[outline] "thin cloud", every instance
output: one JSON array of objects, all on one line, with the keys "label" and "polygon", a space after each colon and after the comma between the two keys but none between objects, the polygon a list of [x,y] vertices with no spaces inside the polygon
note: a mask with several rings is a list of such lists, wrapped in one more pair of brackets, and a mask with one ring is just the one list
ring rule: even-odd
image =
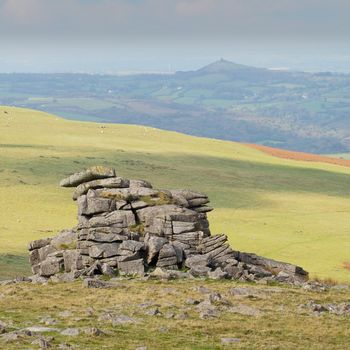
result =
[{"label": "thin cloud", "polygon": [[214,40],[247,39],[264,37],[270,39],[295,39],[310,40],[328,38],[347,39],[350,33],[350,22],[348,16],[350,5],[349,0],[235,0],[0,0],[0,36],[9,38],[30,37],[37,39],[54,38],[68,39],[72,38],[90,40],[118,39],[142,41],[171,39],[186,40]]}]

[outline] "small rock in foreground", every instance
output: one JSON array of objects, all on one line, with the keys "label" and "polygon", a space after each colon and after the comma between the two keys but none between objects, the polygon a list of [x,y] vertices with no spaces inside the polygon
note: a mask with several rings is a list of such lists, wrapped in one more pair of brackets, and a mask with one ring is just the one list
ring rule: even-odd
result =
[{"label": "small rock in foreground", "polygon": [[62,331],[61,332],[62,335],[69,336],[78,336],[80,334],[80,330],[77,328],[68,328]]},{"label": "small rock in foreground", "polygon": [[240,342],[240,339],[238,338],[221,338],[221,344],[224,345],[231,345],[229,344]]}]

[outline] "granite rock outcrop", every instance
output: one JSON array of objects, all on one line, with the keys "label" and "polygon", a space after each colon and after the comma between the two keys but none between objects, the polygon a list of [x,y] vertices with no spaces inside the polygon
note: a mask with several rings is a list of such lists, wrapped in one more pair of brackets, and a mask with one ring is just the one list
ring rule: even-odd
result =
[{"label": "granite rock outcrop", "polygon": [[92,278],[96,276],[105,275],[112,277],[117,275],[203,277],[217,279],[226,278],[247,281],[276,281],[290,283],[305,282],[309,274],[298,266],[269,259],[249,253],[241,252],[230,247],[226,234],[211,235],[207,213],[214,209],[209,206],[209,198],[205,194],[189,190],[167,190],[155,189],[149,182],[142,180],[133,180],[118,176],[114,169],[98,166],[72,175],[61,181],[61,187],[74,187],[73,198],[78,208],[78,223],[76,227],[62,231],[55,237],[36,240],[29,244],[31,266],[35,277],[41,280],[49,279],[72,280],[79,278]]}]

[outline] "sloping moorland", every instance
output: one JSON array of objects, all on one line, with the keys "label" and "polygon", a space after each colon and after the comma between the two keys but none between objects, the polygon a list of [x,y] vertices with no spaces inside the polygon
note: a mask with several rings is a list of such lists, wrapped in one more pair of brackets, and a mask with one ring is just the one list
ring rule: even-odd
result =
[{"label": "sloping moorland", "polygon": [[58,181],[66,175],[91,165],[101,164],[115,167],[121,176],[147,179],[160,188],[189,188],[208,193],[215,209],[210,215],[212,233],[226,232],[234,248],[301,265],[314,276],[350,282],[350,272],[344,267],[350,259],[349,211],[350,206],[349,189],[350,168],[324,163],[296,161],[274,157],[242,144],[194,137],[140,126],[115,125],[68,121],[60,118],[35,111],[5,107],[0,108],[0,154],[1,168],[0,173],[1,199],[0,203],[1,277],[8,277],[28,270],[26,244],[33,239],[53,235],[63,228],[74,226],[76,213],[70,190],[58,188]]},{"label": "sloping moorland", "polygon": [[[344,265],[349,259],[350,243],[349,228],[349,186],[350,168],[326,163],[307,162],[277,158],[242,144],[199,138],[137,126],[111,125],[68,121],[36,111],[0,106],[0,197],[1,279],[29,273],[27,260],[26,243],[32,239],[54,235],[60,229],[74,225],[76,209],[71,197],[71,190],[58,188],[58,181],[67,174],[94,164],[114,166],[122,176],[148,179],[158,187],[186,187],[209,193],[215,209],[210,215],[212,233],[226,232],[233,247],[301,265],[311,272],[312,277],[330,278],[343,282],[350,282],[350,273]],[[0,285],[0,330],[5,333],[0,338],[0,347],[4,349],[45,348],[49,343],[53,349],[135,349],[139,347],[150,349],[217,349],[226,348],[249,349],[345,349],[350,342],[349,314],[341,308],[349,302],[349,287],[343,286],[313,290],[302,288],[241,284],[231,281],[186,280],[181,281],[129,280],[116,281],[114,289],[84,289],[80,283],[37,285],[23,283]]]}]

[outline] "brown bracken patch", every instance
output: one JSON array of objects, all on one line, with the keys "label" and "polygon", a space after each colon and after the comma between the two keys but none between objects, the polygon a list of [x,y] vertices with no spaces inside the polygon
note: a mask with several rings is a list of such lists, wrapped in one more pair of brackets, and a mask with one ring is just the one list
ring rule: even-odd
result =
[{"label": "brown bracken patch", "polygon": [[350,160],[335,158],[328,157],[314,154],[299,152],[289,151],[285,150],[261,145],[253,144],[245,144],[248,146],[259,150],[270,155],[281,158],[302,161],[317,162],[326,163],[343,166],[350,167]]},{"label": "brown bracken patch", "polygon": [[350,270],[350,262],[344,262],[343,264],[343,268],[349,270]]}]

